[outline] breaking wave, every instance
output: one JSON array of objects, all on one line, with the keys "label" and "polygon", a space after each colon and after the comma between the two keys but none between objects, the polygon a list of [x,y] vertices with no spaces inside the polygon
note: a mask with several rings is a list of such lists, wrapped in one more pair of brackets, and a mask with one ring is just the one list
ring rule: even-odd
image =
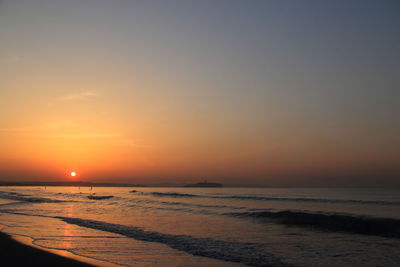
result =
[{"label": "breaking wave", "polygon": [[273,201],[278,201],[301,202],[311,202],[324,203],[347,204],[352,204],[383,205],[400,205],[400,201],[384,201],[366,200],[362,200],[340,199],[332,199],[310,198],[291,198],[275,197],[253,196],[246,196],[232,195],[230,196],[216,197],[219,198],[240,199],[245,200],[250,200]]},{"label": "breaking wave", "polygon": [[65,201],[59,200],[46,198],[36,197],[31,197],[27,195],[23,194],[20,194],[12,192],[0,192],[0,198],[14,200],[22,201],[26,202],[39,203],[52,203],[67,202]]},{"label": "breaking wave", "polygon": [[400,201],[390,201],[368,200],[364,200],[342,199],[334,199],[312,198],[294,198],[276,197],[260,196],[238,195],[214,196],[216,195],[203,195],[189,194],[173,192],[143,192],[134,190],[130,192],[137,193],[146,195],[152,195],[156,197],[165,197],[188,198],[203,198],[226,199],[251,200],[262,201],[276,201],[299,202],[327,203],[337,204],[341,204],[380,205],[400,205]]},{"label": "breaking wave", "polygon": [[179,193],[171,192],[163,193],[165,192],[151,192],[150,194],[154,195],[152,196],[165,197],[180,197],[187,198],[200,197],[202,196],[190,194]]},{"label": "breaking wave", "polygon": [[54,217],[69,223],[88,228],[110,232],[119,234],[142,241],[162,243],[174,249],[188,253],[193,255],[207,257],[232,262],[236,262],[252,266],[290,266],[283,263],[277,258],[266,253],[263,249],[261,245],[253,243],[243,243],[218,240],[207,238],[197,238],[189,236],[168,234],[143,230],[137,227],[110,223],[99,221],[67,217]]},{"label": "breaking wave", "polygon": [[100,200],[113,198],[113,196],[109,195],[111,196],[99,196],[91,195],[86,197],[89,199],[94,200]]},{"label": "breaking wave", "polygon": [[230,216],[261,219],[266,219],[273,220],[279,223],[286,225],[298,226],[316,228],[323,230],[344,232],[348,232],[358,234],[373,235],[396,238],[400,238],[400,220],[396,219],[364,216],[358,216],[349,214],[318,212],[314,212],[295,210],[286,210],[282,211],[263,211],[251,212],[229,213],[225,214]]}]

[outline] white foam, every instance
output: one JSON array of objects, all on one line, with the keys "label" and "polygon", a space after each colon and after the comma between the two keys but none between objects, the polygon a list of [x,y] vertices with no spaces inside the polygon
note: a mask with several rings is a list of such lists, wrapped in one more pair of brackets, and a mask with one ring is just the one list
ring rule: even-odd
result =
[{"label": "white foam", "polygon": [[226,261],[242,263],[251,266],[288,266],[271,255],[267,255],[260,244],[248,243],[231,242],[206,238],[197,238],[189,236],[168,234],[143,230],[137,227],[104,222],[77,218],[63,217],[56,217],[68,223],[90,228],[119,234],[142,241],[162,243],[174,249],[182,251],[194,255],[207,257]]}]

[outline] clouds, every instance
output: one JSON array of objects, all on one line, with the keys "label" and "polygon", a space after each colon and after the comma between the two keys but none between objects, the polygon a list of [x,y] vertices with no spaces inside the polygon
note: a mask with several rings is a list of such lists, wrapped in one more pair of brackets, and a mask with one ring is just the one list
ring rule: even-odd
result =
[{"label": "clouds", "polygon": [[60,119],[61,120],[56,120],[46,124],[41,127],[48,130],[56,130],[63,129],[72,128],[77,126],[77,122],[76,124],[75,122],[70,120],[66,120]]},{"label": "clouds", "polygon": [[22,62],[22,58],[19,56],[12,56],[5,58],[3,61],[7,63],[13,64]]},{"label": "clouds", "polygon": [[84,132],[82,133],[77,133],[65,134],[59,133],[49,134],[43,133],[31,134],[30,136],[34,137],[49,138],[70,139],[114,139],[119,141],[119,140],[121,136],[119,133],[97,132]]},{"label": "clouds", "polygon": [[24,127],[6,128],[0,128],[0,136],[12,136],[18,139],[22,138],[26,140],[28,138],[34,138],[31,140],[43,140],[52,141],[57,140],[61,142],[70,141],[79,141],[90,142],[94,141],[98,142],[111,144],[115,146],[130,148],[140,147],[142,145],[120,132],[114,131],[110,131],[107,129],[94,129],[90,127],[85,127],[71,120],[59,119],[47,123],[35,125],[28,125]]},{"label": "clouds", "polygon": [[23,134],[28,134],[46,131],[62,131],[76,127],[77,125],[76,123],[70,120],[65,120],[61,119],[59,120],[55,120],[51,122],[43,124],[37,125],[32,125],[24,127],[6,128],[0,128],[0,132],[5,132]]},{"label": "clouds", "polygon": [[100,96],[99,92],[98,92],[94,90],[89,90],[85,91],[74,93],[64,95],[60,97],[60,100],[68,101],[75,100],[83,100],[96,98]]}]

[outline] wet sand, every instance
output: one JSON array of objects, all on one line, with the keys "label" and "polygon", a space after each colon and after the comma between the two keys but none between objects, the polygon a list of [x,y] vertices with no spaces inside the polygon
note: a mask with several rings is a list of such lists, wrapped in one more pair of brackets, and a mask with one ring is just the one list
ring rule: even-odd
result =
[{"label": "wet sand", "polygon": [[47,266],[51,267],[55,266],[60,267],[65,267],[69,266],[74,267],[92,267],[95,265],[92,265],[67,258],[57,255],[35,248],[22,244],[14,240],[8,235],[0,232],[0,266],[11,266],[15,267],[36,266],[46,267]]}]

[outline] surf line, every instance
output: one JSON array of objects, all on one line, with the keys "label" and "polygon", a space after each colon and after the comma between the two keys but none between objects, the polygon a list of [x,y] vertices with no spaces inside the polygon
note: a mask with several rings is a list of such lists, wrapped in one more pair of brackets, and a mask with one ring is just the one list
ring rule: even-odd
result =
[{"label": "surf line", "polygon": [[265,252],[261,244],[232,242],[219,240],[215,240],[210,238],[199,238],[183,235],[168,234],[150,231],[146,231],[134,226],[128,226],[104,222],[77,218],[56,216],[56,218],[68,223],[88,228],[110,232],[119,234],[141,241],[161,243],[166,245],[174,249],[196,256],[200,256],[212,258],[225,261],[242,263],[250,266],[263,267],[269,266],[284,267],[292,265],[281,262],[279,258]]}]

